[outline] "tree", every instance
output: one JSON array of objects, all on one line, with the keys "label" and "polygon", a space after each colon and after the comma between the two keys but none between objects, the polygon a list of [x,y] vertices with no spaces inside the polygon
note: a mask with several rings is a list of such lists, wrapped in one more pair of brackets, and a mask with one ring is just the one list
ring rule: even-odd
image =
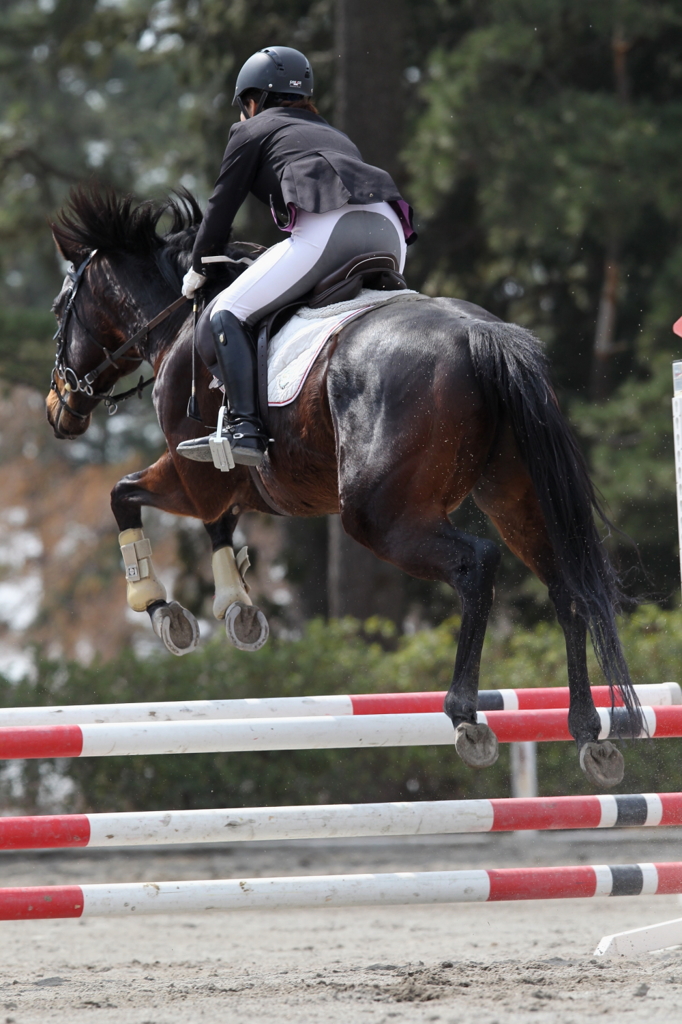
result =
[{"label": "tree", "polygon": [[[670,577],[674,551],[674,516],[661,518],[661,453],[667,448],[670,429],[667,411],[642,430],[653,397],[671,393],[655,352],[671,353],[670,324],[682,310],[673,303],[679,293],[681,196],[677,179],[677,155],[682,148],[682,14],[677,3],[616,0],[596,5],[585,0],[490,0],[470,8],[470,22],[456,47],[433,51],[421,90],[423,105],[407,155],[419,208],[428,221],[420,267],[425,290],[459,294],[482,303],[502,317],[532,327],[546,342],[566,402],[590,392],[602,402],[627,379],[600,414],[584,403],[572,405],[588,446],[594,446],[598,483],[616,500],[620,523],[637,538],[643,516],[658,524],[659,541],[648,565],[659,589]],[[462,241],[458,260],[451,258],[457,237]],[[634,504],[626,495],[638,480]]]},{"label": "tree", "polygon": [[[377,0],[370,4],[357,0],[336,0],[336,46],[337,56],[335,124],[353,139],[367,162],[384,168],[398,178],[400,174],[399,156],[403,127],[403,48],[404,10],[400,0]],[[353,615],[363,619],[376,614],[384,615],[400,623],[405,613],[405,594],[404,575],[394,567],[382,562],[345,533],[338,515],[329,518],[328,604],[329,614],[335,617]]]},{"label": "tree", "polygon": [[[207,199],[235,112],[230,100],[238,66],[256,49],[280,39],[309,53],[316,72],[316,99],[324,115],[350,133],[367,159],[388,168],[418,211],[419,243],[409,250],[409,283],[430,293],[459,295],[534,329],[546,341],[563,403],[573,415],[616,519],[642,546],[642,558],[653,579],[644,589],[671,592],[677,571],[669,411],[669,360],[676,353],[669,325],[682,313],[682,248],[678,170],[682,125],[682,16],[673,0],[413,0],[361,4],[357,0],[123,0],[5,0],[0,15],[0,376],[45,388],[54,354],[49,306],[63,276],[46,227],[74,181],[98,180],[147,199],[182,183]],[[364,548],[355,547],[361,566],[335,609],[357,613],[388,608],[379,591],[395,602],[390,614],[399,621],[406,603],[416,600],[435,622],[452,609],[454,599],[439,586],[404,579],[405,593]],[[323,580],[329,545],[326,524],[301,522],[291,529],[287,563],[305,595],[307,615],[326,608]],[[106,461],[143,443],[151,407],[134,403],[126,430],[115,432],[103,416],[78,448],[61,446],[68,461]],[[544,594],[511,556],[505,556],[498,582],[498,607],[521,619],[543,614]],[[247,203],[235,226],[236,236],[269,244],[280,239],[266,209]],[[478,532],[490,529],[469,501],[454,515],[459,526]],[[341,532],[332,539],[337,575],[345,573],[352,544]],[[624,544],[612,538],[628,564],[636,561]]]}]

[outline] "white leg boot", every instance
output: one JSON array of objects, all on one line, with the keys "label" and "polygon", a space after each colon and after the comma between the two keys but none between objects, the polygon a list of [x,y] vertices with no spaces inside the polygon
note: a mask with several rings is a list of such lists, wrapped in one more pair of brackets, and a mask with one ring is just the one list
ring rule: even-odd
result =
[{"label": "white leg boot", "polygon": [[236,557],[232,546],[226,546],[215,551],[212,558],[212,566],[216,588],[213,609],[216,618],[225,620],[227,637],[234,646],[244,651],[256,651],[265,644],[269,634],[268,624],[263,612],[253,606],[244,577],[249,565],[247,548],[243,547]]},{"label": "white leg boot", "polygon": [[127,529],[119,534],[119,543],[124,563],[127,585],[127,603],[132,610],[140,612],[145,611],[149,605],[159,601],[166,601],[166,589],[158,578],[153,565],[151,543],[144,535],[143,529]]},{"label": "white leg boot", "polygon": [[195,617],[177,602],[166,603],[166,589],[156,575],[152,559],[151,544],[140,527],[123,531],[119,535],[119,542],[124,563],[127,585],[127,603],[132,610],[140,612],[149,611],[152,627],[169,651],[178,657],[196,650],[200,637],[198,624]]}]

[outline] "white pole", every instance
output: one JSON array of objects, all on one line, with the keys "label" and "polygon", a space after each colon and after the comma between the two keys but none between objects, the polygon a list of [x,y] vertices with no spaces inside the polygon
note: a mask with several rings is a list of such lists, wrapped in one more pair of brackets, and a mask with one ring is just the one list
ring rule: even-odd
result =
[{"label": "white pole", "polygon": [[[511,744],[511,790],[513,798],[536,798],[538,794],[537,753],[537,744],[534,740]],[[533,839],[538,833],[534,830],[525,830],[517,833],[525,839]]]},{"label": "white pole", "polygon": [[[130,846],[206,842],[210,843],[416,835],[489,832],[494,826],[494,805],[488,800],[438,801],[383,804],[328,805],[199,810],[162,812],[99,814],[89,815],[90,833],[88,847]],[[0,817],[0,843],[3,822]]]},{"label": "white pole", "polygon": [[511,782],[512,798],[535,798],[538,794],[537,759],[537,745],[535,741],[528,741],[511,744]]},{"label": "white pole", "polygon": [[677,510],[679,549],[680,553],[680,561],[681,581],[682,583],[682,361],[677,361],[672,363],[674,396],[672,400],[674,445]]},{"label": "white pole", "polygon": [[682,943],[682,918],[669,921],[603,937],[594,952],[594,956],[616,956],[635,957],[644,953],[653,952]]}]

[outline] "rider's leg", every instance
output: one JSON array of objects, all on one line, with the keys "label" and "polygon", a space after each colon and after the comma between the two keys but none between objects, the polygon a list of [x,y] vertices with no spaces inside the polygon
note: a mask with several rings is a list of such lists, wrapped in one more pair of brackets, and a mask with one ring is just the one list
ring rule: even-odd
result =
[{"label": "rider's leg", "polygon": [[218,375],[224,385],[230,413],[228,429],[228,434],[234,460],[237,464],[258,466],[261,462],[268,443],[268,437],[260,418],[257,392],[255,343],[250,331],[232,312],[226,309],[220,309],[211,317],[210,324],[214,339]]},{"label": "rider's leg", "polygon": [[[211,326],[215,342],[216,362],[209,367],[223,381],[231,410],[228,434],[235,462],[258,466],[267,445],[267,437],[258,414],[257,400],[255,347],[250,339],[248,326],[255,324],[270,312],[305,295],[317,282],[356,255],[370,251],[389,251],[395,254],[402,270],[405,257],[405,242],[398,217],[387,202],[366,207],[346,207],[324,214],[299,213],[290,238],[270,248],[216,298],[211,315]],[[212,461],[209,437],[180,443],[177,451],[186,457],[200,461]]]}]

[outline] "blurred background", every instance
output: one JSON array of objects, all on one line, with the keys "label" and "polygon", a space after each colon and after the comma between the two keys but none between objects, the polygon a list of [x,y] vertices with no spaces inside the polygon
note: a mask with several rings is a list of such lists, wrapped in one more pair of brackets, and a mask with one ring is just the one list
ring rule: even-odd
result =
[{"label": "blurred background", "polygon": [[[650,602],[625,625],[626,642],[638,683],[674,679],[682,634],[670,403],[672,359],[681,355],[670,326],[682,312],[682,6],[672,0],[318,0],[2,0],[0,16],[0,664],[3,703],[241,696],[281,693],[446,688],[455,652],[458,602],[447,587],[410,580],[346,538],[336,518],[288,521],[257,515],[244,516],[240,529],[251,550],[254,597],[269,615],[274,641],[256,655],[240,655],[217,633],[201,654],[175,663],[161,654],[146,617],[129,613],[108,490],[121,476],[154,460],[164,446],[149,399],[127,403],[113,418],[101,409],[88,433],[78,442],[57,442],[46,425],[43,405],[54,355],[50,306],[65,272],[52,244],[49,225],[75,183],[96,181],[146,200],[183,185],[206,203],[235,113],[231,103],[236,72],[252,51],[277,42],[304,50],[315,67],[317,103],[324,117],[353,137],[367,161],[389,169],[416,210],[420,242],[408,251],[407,282],[427,294],[460,296],[535,331],[546,345],[561,403],[571,418],[620,534],[608,538],[629,593]],[[332,754],[244,756],[152,761],[137,769],[98,762],[97,771],[30,764],[0,778],[5,806],[112,806],[163,806],[172,784],[176,806],[338,797]],[[510,554],[504,554],[481,685],[565,685],[564,649],[542,587]],[[344,753],[363,799],[499,792],[507,763],[475,779],[447,753],[401,752],[375,763],[367,752]],[[165,584],[200,619],[205,637],[211,637],[209,545],[200,524],[147,512],[145,522]],[[674,786],[678,746],[670,741],[656,753],[630,752],[644,774],[625,788],[662,789],[661,771]],[[265,207],[247,201],[235,224],[234,238],[269,244],[279,240]],[[465,530],[496,535],[468,500],[453,517]],[[566,780],[563,752],[544,747],[540,778]]]}]

